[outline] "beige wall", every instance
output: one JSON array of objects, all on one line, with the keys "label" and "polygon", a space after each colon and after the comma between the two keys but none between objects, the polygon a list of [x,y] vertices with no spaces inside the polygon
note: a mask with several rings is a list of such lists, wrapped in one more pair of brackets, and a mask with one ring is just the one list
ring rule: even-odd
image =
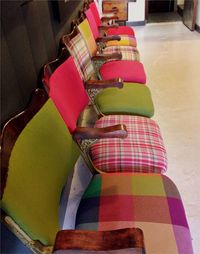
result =
[{"label": "beige wall", "polygon": [[140,0],[136,2],[129,2],[128,7],[128,21],[136,22],[140,21],[144,21],[145,19],[145,0]]}]

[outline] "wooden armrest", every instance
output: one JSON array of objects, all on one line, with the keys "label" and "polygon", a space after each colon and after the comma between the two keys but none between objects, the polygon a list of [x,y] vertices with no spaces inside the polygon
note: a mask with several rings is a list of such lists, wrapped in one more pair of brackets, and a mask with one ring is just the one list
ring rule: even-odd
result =
[{"label": "wooden armrest", "polygon": [[121,124],[119,124],[117,125],[111,126],[103,128],[77,127],[74,134],[75,139],[94,139],[111,138],[126,138],[128,134],[127,130],[125,125]]},{"label": "wooden armrest", "polygon": [[116,60],[121,60],[122,58],[122,54],[120,53],[112,53],[114,54],[103,55],[99,54],[92,57],[92,61],[101,61]]},{"label": "wooden armrest", "polygon": [[115,28],[119,27],[119,24],[115,24],[117,23],[110,25],[101,25],[97,27],[101,30],[106,30],[110,28]]},{"label": "wooden armrest", "polygon": [[122,252],[124,253],[141,254],[145,254],[144,243],[144,239],[142,230],[138,228],[127,228],[123,229],[108,231],[103,231],[81,230],[63,230],[58,232],[56,238],[53,252],[54,254],[59,253],[71,253],[87,253],[95,253],[99,251],[102,253],[113,253],[118,250],[117,254],[121,250],[129,250],[129,252]]},{"label": "wooden armrest", "polygon": [[106,42],[114,40],[120,41],[121,39],[122,38],[118,35],[112,35],[114,36],[110,36],[98,37],[96,40],[96,42]]},{"label": "wooden armrest", "polygon": [[117,79],[105,80],[89,80],[85,82],[85,88],[88,89],[94,88],[97,89],[113,87],[122,88],[123,86],[123,80],[120,78],[115,78]]},{"label": "wooden armrest", "polygon": [[107,17],[105,16],[101,18],[101,21],[104,22],[108,22],[112,20],[117,20],[120,18],[118,16],[114,15],[110,17]]}]

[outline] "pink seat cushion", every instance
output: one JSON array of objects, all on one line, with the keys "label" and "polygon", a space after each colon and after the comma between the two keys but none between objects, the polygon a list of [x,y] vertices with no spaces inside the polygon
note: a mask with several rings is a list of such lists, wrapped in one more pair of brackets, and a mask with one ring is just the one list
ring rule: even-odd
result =
[{"label": "pink seat cushion", "polygon": [[107,30],[107,34],[110,35],[126,35],[135,36],[134,30],[130,27],[126,26],[120,26],[116,28],[110,28]]},{"label": "pink seat cushion", "polygon": [[121,78],[126,82],[133,82],[145,84],[146,82],[146,75],[144,69],[143,64],[137,61],[132,61],[125,60],[121,61],[110,61],[102,65],[100,69],[100,74],[103,80],[107,80],[120,77]]},{"label": "pink seat cushion", "polygon": [[96,122],[95,127],[101,128],[118,124],[125,124],[127,128],[128,133],[128,137],[124,139],[116,138],[105,139],[101,139],[92,145],[90,149],[90,153],[91,159],[95,167],[101,172],[125,172],[162,173],[166,171],[167,167],[167,160],[166,153],[162,138],[160,132],[159,127],[156,122],[151,119],[139,116],[119,115],[110,115],[104,117],[100,119]]}]

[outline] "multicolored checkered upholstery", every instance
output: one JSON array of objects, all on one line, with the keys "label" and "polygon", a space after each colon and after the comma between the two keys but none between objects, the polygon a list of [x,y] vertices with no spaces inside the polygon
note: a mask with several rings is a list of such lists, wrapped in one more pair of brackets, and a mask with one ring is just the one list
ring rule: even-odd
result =
[{"label": "multicolored checkered upholstery", "polygon": [[93,163],[96,168],[101,172],[135,172],[162,173],[166,171],[167,167],[167,163],[166,152],[160,132],[159,127],[152,119],[147,118],[140,116],[118,115],[111,115],[100,118],[96,123],[94,127],[100,128],[114,125],[119,124],[125,124],[127,128],[128,133],[128,137],[124,139],[117,138],[103,139],[99,140],[91,146],[90,151],[90,156]]},{"label": "multicolored checkered upholstery", "polygon": [[121,37],[120,41],[114,40],[115,41],[110,41],[106,43],[106,46],[130,46],[135,47],[137,46],[137,42],[135,37],[133,37],[126,35],[120,35],[120,39]]},{"label": "multicolored checkered upholstery", "polygon": [[77,213],[76,224],[76,229],[93,230],[101,231],[135,227],[143,229],[146,253],[151,254],[191,254],[193,253],[190,233],[183,206],[179,193],[174,183],[167,177],[163,175],[157,174],[125,173],[113,173],[109,174],[99,174],[94,176],[85,193],[82,199]]},{"label": "multicolored checkered upholstery", "polygon": [[139,52],[136,48],[129,46],[110,46],[103,49],[103,54],[107,55],[108,54],[121,53],[122,55],[122,60],[127,60],[140,61],[140,57]]},{"label": "multicolored checkered upholstery", "polygon": [[81,76],[84,76],[84,79],[87,80],[91,78],[94,75],[95,71],[91,58],[88,51],[87,46],[83,38],[79,32],[74,38],[70,40],[67,44],[68,49],[73,58]]}]

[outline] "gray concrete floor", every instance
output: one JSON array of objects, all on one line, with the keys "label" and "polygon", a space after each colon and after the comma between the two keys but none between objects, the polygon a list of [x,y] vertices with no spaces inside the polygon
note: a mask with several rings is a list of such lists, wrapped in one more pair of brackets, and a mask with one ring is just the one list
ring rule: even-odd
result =
[{"label": "gray concrete floor", "polygon": [[[193,240],[194,254],[200,253],[200,196],[199,192],[200,178],[200,35],[196,32],[191,32],[180,22],[171,23],[162,23],[150,24],[135,28],[141,60],[144,64],[147,76],[147,84],[151,90],[155,107],[155,114],[154,118],[158,123],[161,129],[168,155],[168,170],[166,174],[174,181],[178,188],[182,197]],[[91,177],[83,162],[79,161],[76,168],[69,199],[69,204],[65,217],[64,228],[73,228],[76,211],[81,196]]]}]

